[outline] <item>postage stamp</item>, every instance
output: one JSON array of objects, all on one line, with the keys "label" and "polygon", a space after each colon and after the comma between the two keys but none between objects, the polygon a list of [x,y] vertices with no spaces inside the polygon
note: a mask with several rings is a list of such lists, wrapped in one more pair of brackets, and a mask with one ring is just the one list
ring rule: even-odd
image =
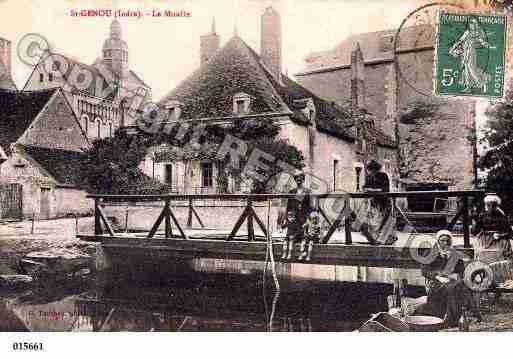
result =
[{"label": "postage stamp", "polygon": [[505,16],[497,15],[467,14],[440,12],[439,19],[435,64],[435,82],[434,91],[435,95],[469,96],[491,98],[501,98],[504,94],[505,60],[506,49],[507,21]]}]

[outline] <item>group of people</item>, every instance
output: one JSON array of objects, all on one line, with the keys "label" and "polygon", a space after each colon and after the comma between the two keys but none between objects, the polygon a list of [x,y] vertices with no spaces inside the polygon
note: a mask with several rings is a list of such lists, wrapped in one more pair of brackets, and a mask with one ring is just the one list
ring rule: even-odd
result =
[{"label": "group of people", "polygon": [[[426,288],[428,299],[426,304],[417,309],[417,314],[425,314],[432,315],[442,318],[447,326],[453,326],[457,324],[464,311],[470,311],[480,322],[481,316],[476,299],[469,285],[464,282],[465,265],[453,247],[451,231],[443,230],[437,233],[436,238],[437,256],[432,262],[422,266],[422,273],[426,281]],[[484,210],[473,221],[473,234],[477,236],[473,246],[474,250],[474,260],[489,265],[490,273],[488,274],[481,267],[469,272],[467,280],[478,285],[485,280],[486,275],[491,275],[487,282],[492,286],[496,286],[504,278],[494,264],[501,263],[510,269],[512,265],[513,253],[510,240],[512,235],[511,223],[505,213],[500,207],[501,200],[496,194],[491,194],[484,197]]]},{"label": "group of people", "polygon": [[[287,229],[286,237],[283,243],[282,260],[291,260],[295,243],[300,243],[300,253],[297,260],[310,261],[314,243],[319,243],[321,235],[321,220],[319,211],[314,208],[309,192],[304,186],[305,178],[304,174],[300,173],[294,177],[297,186],[289,192],[295,196],[288,199],[285,218],[280,221],[281,226]],[[391,244],[397,238],[386,229],[395,226],[391,203],[388,198],[378,196],[363,201],[357,209],[352,212],[353,230],[361,232],[370,244]],[[374,160],[370,160],[366,167],[367,172],[363,188],[364,192],[390,192],[390,184],[387,174],[381,171],[381,164]]]},{"label": "group of people", "polygon": [[[442,230],[437,233],[435,246],[438,250],[437,257],[430,263],[422,266],[422,273],[426,280],[427,303],[418,309],[417,313],[437,316],[445,319],[446,325],[452,326],[458,321],[463,311],[468,310],[480,320],[481,317],[471,290],[465,283],[463,276],[466,267],[461,260],[454,261],[452,255],[456,253],[453,247],[453,237],[450,231]],[[304,186],[305,178],[302,173],[294,177],[297,185],[289,194],[296,194],[287,201],[286,214],[281,226],[287,229],[282,251],[282,260],[291,260],[296,242],[301,244],[298,260],[310,261],[314,244],[321,242],[321,219],[318,210],[313,206],[309,192]],[[484,211],[474,218],[472,229],[476,239],[473,245],[475,254],[474,259],[492,265],[502,260],[508,260],[512,264],[513,254],[510,241],[513,234],[510,221],[500,206],[502,202],[497,195],[491,194],[484,197]],[[396,240],[395,231],[395,216],[390,199],[384,196],[373,196],[361,202],[351,213],[352,230],[361,232],[370,244],[391,244]],[[363,190],[370,193],[391,191],[388,176],[381,169],[381,165],[375,161],[370,161],[366,167],[365,183]],[[394,228],[393,232],[387,229]],[[473,280],[480,276],[474,276]]]}]

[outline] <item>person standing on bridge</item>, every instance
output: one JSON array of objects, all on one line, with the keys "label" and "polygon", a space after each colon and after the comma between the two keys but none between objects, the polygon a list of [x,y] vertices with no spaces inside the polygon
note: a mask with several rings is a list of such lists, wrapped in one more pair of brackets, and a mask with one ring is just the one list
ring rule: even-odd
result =
[{"label": "person standing on bridge", "polygon": [[[391,244],[396,240],[395,231],[395,217],[393,213],[393,207],[389,198],[380,196],[376,196],[365,200],[364,205],[360,207],[359,212],[355,214],[362,223],[360,230],[361,232],[371,244]],[[363,190],[368,193],[381,192],[379,193],[390,192],[390,182],[387,174],[381,171],[382,165],[374,160],[370,160],[366,167],[367,173]]]},{"label": "person standing on bridge", "polygon": [[288,193],[296,195],[287,200],[285,223],[282,225],[287,228],[286,238],[284,239],[281,259],[291,260],[295,242],[296,243],[302,241],[304,234],[304,226],[312,210],[311,199],[309,190],[304,187],[305,177],[306,176],[302,173],[293,176],[297,186]]}]

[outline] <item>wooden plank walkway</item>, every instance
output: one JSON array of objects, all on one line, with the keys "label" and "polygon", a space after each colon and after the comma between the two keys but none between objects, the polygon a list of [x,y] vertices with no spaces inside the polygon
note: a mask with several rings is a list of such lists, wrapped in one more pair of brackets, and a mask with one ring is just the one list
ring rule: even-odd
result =
[{"label": "wooden plank walkway", "polygon": [[[104,251],[110,255],[128,258],[133,256],[159,258],[164,260],[177,259],[209,258],[265,261],[267,248],[267,244],[262,236],[262,241],[246,241],[247,235],[241,233],[240,240],[226,240],[229,233],[217,230],[189,230],[187,232],[189,240],[164,238],[164,233],[157,233],[153,239],[145,238],[147,233],[120,233],[113,236],[108,235],[78,235],[82,240],[100,242]],[[350,246],[344,243],[344,232],[335,232],[334,238],[327,244],[318,244],[314,247],[310,264],[343,265],[356,265],[372,267],[401,268],[420,268],[420,263],[414,259],[412,253],[427,254],[434,236],[429,234],[415,235],[413,241],[408,233],[399,233],[399,240],[391,246],[379,245],[369,245],[359,233],[353,233],[354,242]],[[273,235],[275,260],[279,261],[281,254],[281,241],[283,234]],[[299,244],[296,244],[293,262],[297,262],[296,258],[299,253]],[[455,239],[456,245],[463,245],[463,237]]]},{"label": "wooden plank walkway", "polygon": [[[236,195],[219,194],[210,195],[90,195],[95,201],[95,234],[84,234],[77,237],[87,241],[100,242],[105,255],[116,259],[117,263],[139,264],[144,263],[153,264],[160,261],[169,263],[174,259],[210,258],[265,261],[267,253],[266,233],[268,229],[252,207],[258,200],[271,206],[272,200],[287,200],[296,196],[291,194]],[[396,198],[406,198],[410,200],[436,198],[460,198],[460,203],[458,211],[446,228],[451,229],[457,220],[461,219],[463,230],[463,238],[456,241],[456,245],[463,244],[464,250],[471,252],[470,219],[469,202],[470,198],[478,199],[484,193],[480,191],[430,191],[426,192],[355,193],[310,194],[312,205],[316,206],[329,225],[329,230],[321,237],[321,243],[314,246],[310,264],[343,265],[355,265],[371,267],[400,268],[420,268],[418,256],[428,255],[434,239],[434,235],[416,235],[412,237],[409,233],[398,233],[399,240],[390,246],[368,244],[360,234],[351,232],[351,199],[384,197],[405,217],[402,210],[396,204]],[[158,201],[163,202],[162,210],[148,232],[130,233],[117,233],[105,214],[104,208],[107,203],[132,202]],[[206,229],[194,208],[194,201],[220,199],[228,201],[242,201],[247,204],[232,229],[222,230]],[[178,221],[171,202],[184,200],[189,203],[189,211],[186,225]],[[333,218],[328,218],[323,211],[322,200],[331,199],[340,201],[342,205]],[[275,260],[281,258],[281,240],[285,234],[271,234],[273,242],[278,242],[274,250]],[[194,216],[203,228],[197,229],[191,228]],[[297,243],[293,256],[297,258],[299,250],[299,243]]]}]

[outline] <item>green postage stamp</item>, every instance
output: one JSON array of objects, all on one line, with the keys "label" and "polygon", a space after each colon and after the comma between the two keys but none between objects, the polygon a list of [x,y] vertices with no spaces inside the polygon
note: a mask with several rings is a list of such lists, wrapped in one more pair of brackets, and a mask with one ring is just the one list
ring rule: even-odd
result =
[{"label": "green postage stamp", "polygon": [[435,80],[434,89],[435,95],[469,96],[493,98],[501,98],[504,94],[504,82],[507,24],[506,17],[498,15],[463,14],[440,12],[439,19],[435,65]]}]

